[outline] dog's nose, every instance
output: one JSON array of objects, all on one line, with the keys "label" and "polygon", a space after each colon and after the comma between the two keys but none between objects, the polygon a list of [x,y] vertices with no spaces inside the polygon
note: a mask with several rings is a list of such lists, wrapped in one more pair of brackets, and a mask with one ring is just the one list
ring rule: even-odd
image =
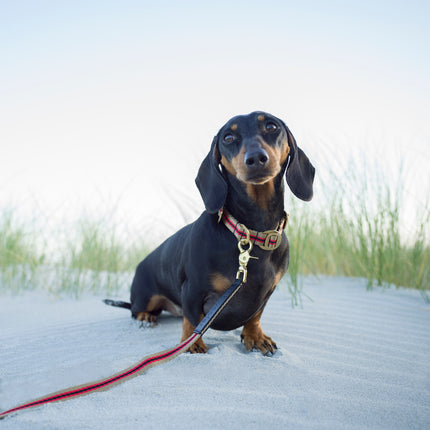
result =
[{"label": "dog's nose", "polygon": [[267,164],[269,160],[269,156],[266,151],[262,148],[258,148],[250,151],[247,151],[245,155],[244,159],[246,166],[250,168],[257,167],[263,167]]}]

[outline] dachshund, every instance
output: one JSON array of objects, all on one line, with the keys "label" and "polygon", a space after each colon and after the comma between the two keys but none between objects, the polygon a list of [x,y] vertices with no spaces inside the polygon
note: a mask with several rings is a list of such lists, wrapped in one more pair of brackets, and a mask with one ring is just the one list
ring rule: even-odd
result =
[{"label": "dachshund", "polygon": [[[133,318],[154,325],[159,314],[164,310],[183,317],[182,341],[188,338],[201,320],[217,300],[235,280],[238,267],[238,240],[248,233],[253,244],[252,257],[248,265],[247,282],[239,291],[212,323],[211,328],[227,331],[242,327],[241,339],[247,350],[259,349],[264,355],[272,355],[277,348],[276,343],[262,331],[260,320],[266,303],[288,267],[289,257],[289,245],[284,230],[287,221],[284,209],[284,179],[295,196],[305,201],[312,200],[315,169],[304,152],[299,148],[292,134],[283,121],[267,113],[259,111],[234,117],[225,124],[214,138],[209,152],[199,168],[196,183],[206,209],[196,221],[184,227],[166,240],[137,266],[131,289],[131,303],[106,301],[110,305],[130,308]],[[201,338],[188,350],[192,353],[204,353],[209,349]]]}]

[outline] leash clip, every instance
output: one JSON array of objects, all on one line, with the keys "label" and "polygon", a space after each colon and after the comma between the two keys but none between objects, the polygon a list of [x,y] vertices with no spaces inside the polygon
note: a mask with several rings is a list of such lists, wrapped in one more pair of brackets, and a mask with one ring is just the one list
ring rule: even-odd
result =
[{"label": "leash clip", "polygon": [[[247,265],[250,259],[258,259],[258,257],[254,257],[250,255],[251,249],[252,251],[253,245],[250,239],[250,234],[248,229],[242,224],[243,230],[247,236],[239,240],[238,244],[239,252],[239,267],[236,275],[236,279],[240,279],[241,274],[242,276],[242,282],[246,284],[247,278]],[[244,246],[249,246],[246,250]]]}]

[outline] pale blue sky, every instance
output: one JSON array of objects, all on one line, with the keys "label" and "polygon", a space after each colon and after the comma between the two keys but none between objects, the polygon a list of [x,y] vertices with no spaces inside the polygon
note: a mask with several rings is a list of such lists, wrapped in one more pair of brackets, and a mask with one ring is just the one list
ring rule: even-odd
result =
[{"label": "pale blue sky", "polygon": [[[417,178],[428,177],[430,127],[428,117],[430,110],[429,1],[212,1],[0,1],[0,205],[11,202],[20,207],[30,207],[34,202],[56,213],[80,210],[84,206],[97,212],[101,199],[119,198],[126,211],[135,211],[137,219],[162,212],[167,198],[158,197],[159,190],[172,184],[198,200],[193,181],[199,164],[209,147],[212,137],[229,117],[259,109],[266,110],[284,119],[289,125],[301,145],[323,173],[334,164],[342,165],[349,155],[358,152],[383,157],[388,168],[397,169],[399,159],[405,158],[411,171],[408,187],[418,201]],[[137,207],[140,198],[151,202]]]}]

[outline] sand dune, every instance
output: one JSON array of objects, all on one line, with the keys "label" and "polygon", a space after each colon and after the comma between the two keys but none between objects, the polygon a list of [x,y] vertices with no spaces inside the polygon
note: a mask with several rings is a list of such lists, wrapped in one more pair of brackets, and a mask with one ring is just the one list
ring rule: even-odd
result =
[{"label": "sand dune", "polygon": [[[391,289],[366,292],[365,281],[340,278],[324,278],[304,280],[304,290],[314,302],[304,298],[303,306],[292,309],[286,286],[279,288],[269,302],[263,317],[263,329],[277,342],[279,349],[273,357],[264,357],[258,352],[247,353],[239,340],[240,329],[227,333],[210,330],[204,336],[210,350],[206,355],[183,355],[111,390],[18,413],[0,422],[1,429],[120,429],[129,428],[178,429],[262,429],[425,429],[430,427],[430,308],[416,291]],[[0,409],[4,410],[52,391],[104,377],[130,366],[146,355],[171,347],[178,342],[181,332],[181,321],[166,314],[161,317],[158,327],[141,329],[126,311],[105,306],[98,297],[90,296],[78,301],[68,299],[57,301],[38,292],[30,292],[20,296],[2,296],[0,322]]]}]

